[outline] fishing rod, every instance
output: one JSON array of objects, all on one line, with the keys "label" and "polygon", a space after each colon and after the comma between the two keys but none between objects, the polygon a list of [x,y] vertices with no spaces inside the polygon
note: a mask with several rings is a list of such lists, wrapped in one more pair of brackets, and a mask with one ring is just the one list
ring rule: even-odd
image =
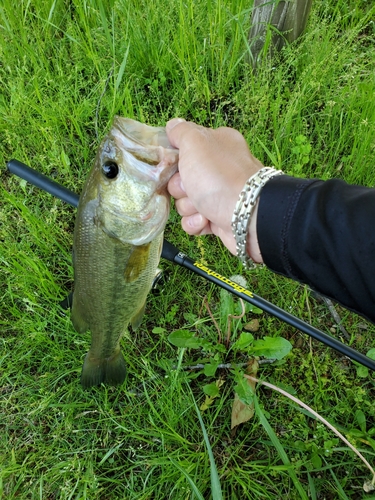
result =
[{"label": "fishing rod", "polygon": [[[331,336],[314,327],[234,282],[212,270],[206,266],[190,258],[169,242],[164,239],[161,257],[166,259],[187,269],[228,291],[247,302],[259,308],[317,340],[370,369],[375,371],[375,361]],[[78,208],[79,196],[65,187],[50,179],[46,176],[17,160],[13,159],[7,163],[7,167],[10,172],[67,203]]]}]

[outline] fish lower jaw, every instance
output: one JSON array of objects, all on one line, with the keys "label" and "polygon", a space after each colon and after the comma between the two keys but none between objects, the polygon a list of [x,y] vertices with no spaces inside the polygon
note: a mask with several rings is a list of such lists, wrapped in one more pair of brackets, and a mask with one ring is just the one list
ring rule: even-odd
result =
[{"label": "fish lower jaw", "polygon": [[150,226],[146,232],[144,227],[142,231],[137,232],[132,230],[133,235],[126,234],[124,237],[117,237],[123,244],[127,244],[136,246],[140,246],[145,245],[149,243],[158,237],[163,233],[165,226],[164,220],[161,224],[155,225]]}]

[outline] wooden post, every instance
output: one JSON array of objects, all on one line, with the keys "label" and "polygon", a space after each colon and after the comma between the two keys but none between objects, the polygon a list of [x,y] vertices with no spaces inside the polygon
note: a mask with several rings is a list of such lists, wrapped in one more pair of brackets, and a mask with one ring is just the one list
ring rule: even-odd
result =
[{"label": "wooden post", "polygon": [[312,0],[254,0],[252,16],[252,24],[249,35],[249,41],[252,58],[253,68],[256,68],[260,61],[262,56],[269,51],[271,56],[283,47],[286,42],[290,43],[297,39],[306,26],[311,7]]}]

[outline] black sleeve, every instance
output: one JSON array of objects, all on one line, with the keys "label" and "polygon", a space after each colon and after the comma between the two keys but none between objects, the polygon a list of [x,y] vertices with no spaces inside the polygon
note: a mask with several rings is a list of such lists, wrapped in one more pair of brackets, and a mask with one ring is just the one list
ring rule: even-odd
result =
[{"label": "black sleeve", "polygon": [[350,185],[340,180],[305,180],[282,175],[273,178],[267,182],[260,195],[257,223],[258,240],[264,263],[272,270],[293,279],[307,284],[316,290],[336,300],[346,307],[359,313],[375,323],[375,189]]}]

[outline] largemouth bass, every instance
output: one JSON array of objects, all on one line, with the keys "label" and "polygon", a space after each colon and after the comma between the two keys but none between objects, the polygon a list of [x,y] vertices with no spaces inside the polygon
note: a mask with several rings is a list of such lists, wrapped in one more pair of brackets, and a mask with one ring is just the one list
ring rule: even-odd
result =
[{"label": "largemouth bass", "polygon": [[177,171],[178,151],[170,146],[164,128],[147,126],[133,120],[116,117],[111,129],[100,145],[94,165],[89,174],[80,197],[74,233],[73,257],[74,271],[74,288],[71,319],[75,328],[80,334],[90,329],[92,336],[92,343],[85,359],[81,375],[81,382],[84,387],[96,386],[103,382],[110,385],[120,384],[125,380],[126,370],[124,358],[120,348],[120,340],[129,325],[135,330],[141,322],[147,297],[157,270],[162,247],[164,228],[169,215],[170,203],[166,188],[168,180]]}]

